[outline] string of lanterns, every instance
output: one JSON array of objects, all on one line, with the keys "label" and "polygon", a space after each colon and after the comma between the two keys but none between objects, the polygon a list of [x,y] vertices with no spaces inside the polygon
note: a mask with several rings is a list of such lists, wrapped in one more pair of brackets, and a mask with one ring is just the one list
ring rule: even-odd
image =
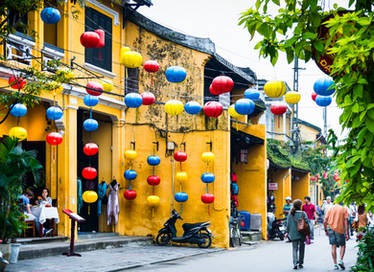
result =
[{"label": "string of lanterns", "polygon": [[185,162],[187,159],[187,153],[183,151],[177,151],[174,153],[174,157],[175,161],[179,162],[180,166],[180,171],[177,172],[175,177],[177,182],[179,182],[179,187],[180,191],[176,193],[175,192],[174,198],[179,204],[180,202],[181,210],[181,215],[183,211],[183,203],[187,201],[188,199],[188,195],[187,193],[183,191],[183,182],[187,182],[188,178],[187,172],[183,171],[182,168],[182,162]]},{"label": "string of lanterns", "polygon": [[213,203],[215,198],[213,193],[209,193],[209,183],[210,183],[214,182],[215,178],[214,174],[210,172],[209,171],[208,173],[210,164],[214,162],[215,155],[211,152],[203,152],[201,156],[202,161],[206,163],[207,172],[202,174],[201,178],[202,182],[206,184],[206,193],[202,194],[201,199],[201,200],[204,204],[208,204],[208,214],[210,214],[209,204]]},{"label": "string of lanterns", "polygon": [[330,96],[336,91],[333,87],[334,83],[332,79],[330,78],[320,78],[315,82],[313,86],[314,92],[312,95],[312,98],[316,103],[317,105],[322,107],[326,107],[330,105],[332,101],[332,97]]},{"label": "string of lanterns", "polygon": [[135,180],[137,176],[137,172],[136,171],[131,169],[133,162],[137,156],[137,152],[134,150],[126,150],[125,153],[125,158],[129,160],[130,162],[130,169],[129,169],[124,172],[124,177],[127,181],[128,179],[129,186],[127,190],[125,190],[124,194],[124,198],[127,200],[133,200],[135,199],[137,195],[136,191],[132,189],[131,182],[131,181]]},{"label": "string of lanterns", "polygon": [[159,196],[155,195],[155,186],[159,185],[161,180],[159,176],[155,174],[155,166],[159,165],[161,161],[159,156],[153,155],[152,155],[147,158],[147,163],[153,168],[152,171],[152,175],[147,177],[147,183],[152,186],[153,186],[152,195],[148,196],[147,199],[148,204],[152,207],[156,207],[159,205],[160,201],[160,200]]}]

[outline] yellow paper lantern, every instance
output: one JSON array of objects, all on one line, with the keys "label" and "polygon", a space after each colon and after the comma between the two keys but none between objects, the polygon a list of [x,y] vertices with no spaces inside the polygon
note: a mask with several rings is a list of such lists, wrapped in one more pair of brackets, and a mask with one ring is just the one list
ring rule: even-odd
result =
[{"label": "yellow paper lantern", "polygon": [[142,64],[142,59],[143,61],[141,54],[137,53],[139,52],[131,51],[129,51],[122,54],[121,55],[121,63],[125,65],[126,67],[131,68],[137,68],[141,66]]},{"label": "yellow paper lantern", "polygon": [[285,94],[285,101],[289,104],[296,104],[300,101],[301,97],[300,93],[294,91],[290,91]]},{"label": "yellow paper lantern", "polygon": [[235,119],[239,118],[241,116],[240,114],[236,112],[234,103],[233,105],[232,105],[228,108],[228,112],[231,117]]},{"label": "yellow paper lantern", "polygon": [[266,95],[269,97],[275,98],[280,97],[284,95],[286,91],[286,86],[284,82],[282,81],[268,81],[264,86],[264,90]]},{"label": "yellow paper lantern", "polygon": [[104,91],[109,92],[111,92],[113,90],[114,86],[112,82],[113,81],[107,80],[102,80],[100,83],[102,84]]},{"label": "yellow paper lantern", "polygon": [[93,191],[87,190],[89,191],[85,191],[82,196],[83,201],[85,201],[87,203],[92,203],[97,201],[98,197],[97,193],[94,191]]},{"label": "yellow paper lantern", "polygon": [[204,152],[201,157],[203,161],[207,163],[212,162],[214,161],[214,157],[215,157],[214,153],[210,152]]},{"label": "yellow paper lantern", "polygon": [[147,201],[150,206],[152,207],[156,207],[160,204],[160,200],[159,196],[153,195],[151,195],[147,197]]},{"label": "yellow paper lantern", "polygon": [[19,139],[17,140],[21,141],[27,138],[27,130],[22,127],[12,127],[9,131],[9,137],[13,137]]},{"label": "yellow paper lantern", "polygon": [[134,160],[137,156],[137,152],[134,150],[126,150],[125,153],[125,158],[130,160]]},{"label": "yellow paper lantern", "polygon": [[167,101],[164,107],[165,108],[165,112],[171,115],[178,115],[182,113],[184,109],[184,106],[182,102],[178,100],[171,100]]},{"label": "yellow paper lantern", "polygon": [[184,182],[188,180],[188,176],[187,172],[181,171],[182,172],[177,172],[176,175],[176,180],[179,182]]}]

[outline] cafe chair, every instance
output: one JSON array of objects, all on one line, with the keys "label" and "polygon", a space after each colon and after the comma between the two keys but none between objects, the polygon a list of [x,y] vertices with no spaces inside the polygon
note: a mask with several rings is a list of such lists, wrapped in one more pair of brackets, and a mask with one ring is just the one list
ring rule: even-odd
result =
[{"label": "cafe chair", "polygon": [[[23,231],[23,237],[26,238],[26,231],[27,231],[31,229],[32,233],[33,236],[31,237],[36,237],[36,229],[35,222],[34,220],[30,220],[24,219],[25,225],[26,223],[26,227]],[[22,213],[23,213],[24,209],[23,201],[22,200],[18,200],[17,202],[19,206]]]}]

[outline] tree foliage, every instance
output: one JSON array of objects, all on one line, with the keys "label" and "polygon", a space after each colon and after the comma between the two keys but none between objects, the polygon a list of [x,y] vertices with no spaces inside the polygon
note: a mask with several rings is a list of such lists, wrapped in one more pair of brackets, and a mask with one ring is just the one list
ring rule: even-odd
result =
[{"label": "tree foliage", "polygon": [[[354,11],[347,11],[335,4],[333,9],[329,11],[324,11],[317,0],[304,1],[288,0],[282,3],[278,0],[256,0],[256,9],[250,9],[242,13],[239,23],[248,29],[252,36],[257,33],[264,37],[256,46],[262,57],[269,57],[274,65],[277,61],[279,52],[285,52],[289,63],[293,60],[295,56],[308,62],[314,55],[317,62],[323,54],[334,54],[334,60],[330,71],[334,79],[336,92],[336,102],[343,111],[340,117],[340,123],[342,127],[348,130],[348,136],[336,150],[336,163],[341,172],[341,179],[350,181],[345,185],[341,198],[347,203],[354,201],[367,203],[370,209],[374,204],[374,91],[374,42],[373,3],[369,0],[350,0],[348,5],[356,7]],[[317,33],[321,25],[328,27],[329,33],[329,39],[319,39]],[[268,13],[268,4],[279,5],[278,13],[274,16]]]}]

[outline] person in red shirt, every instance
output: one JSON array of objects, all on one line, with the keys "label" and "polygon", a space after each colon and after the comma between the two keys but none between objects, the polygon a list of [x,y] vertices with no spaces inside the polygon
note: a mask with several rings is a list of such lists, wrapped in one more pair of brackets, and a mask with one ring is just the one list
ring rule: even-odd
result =
[{"label": "person in red shirt", "polygon": [[305,203],[302,208],[303,211],[305,211],[308,217],[309,224],[311,233],[311,240],[314,240],[314,229],[315,219],[317,218],[316,209],[314,205],[310,202],[311,200],[312,199],[308,196],[307,195],[304,199]]}]

